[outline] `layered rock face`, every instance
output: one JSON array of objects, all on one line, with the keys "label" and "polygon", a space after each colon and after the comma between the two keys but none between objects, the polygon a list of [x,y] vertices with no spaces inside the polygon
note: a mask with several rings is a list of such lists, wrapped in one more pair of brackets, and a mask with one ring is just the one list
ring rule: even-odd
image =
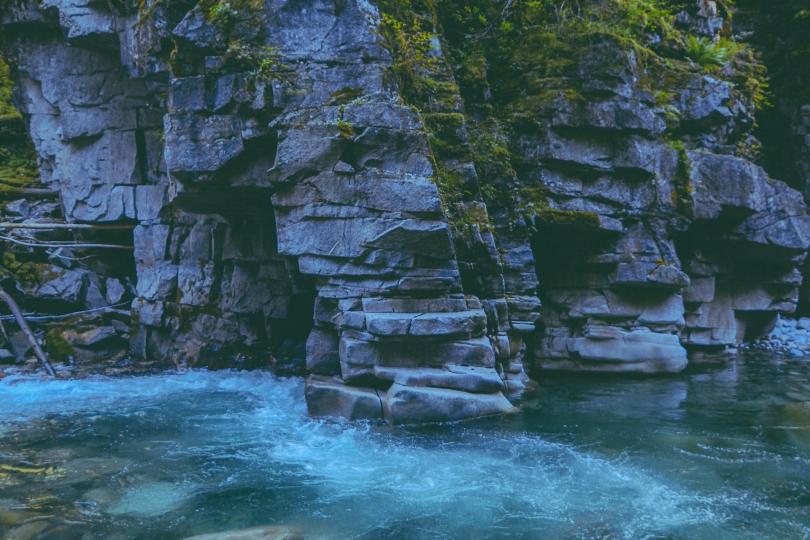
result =
[{"label": "layered rock face", "polygon": [[[777,313],[795,310],[810,226],[802,196],[728,149],[751,116],[735,98],[732,85],[707,75],[688,78],[673,96],[687,144],[667,140],[667,109],[639,87],[639,60],[606,42],[578,60],[585,87],[577,97],[563,93],[535,104],[523,129],[492,130],[509,147],[509,174],[492,174],[473,154],[485,119],[474,112],[498,90],[477,96],[463,82],[445,49],[457,46],[436,27],[425,39],[428,70],[445,99],[415,104],[391,70],[403,61],[379,31],[388,11],[363,1],[153,2],[137,8],[61,0],[15,0],[4,4],[2,17],[20,100],[37,153],[43,183],[60,194],[62,217],[69,222],[132,226],[133,258],[117,257],[133,274],[132,326],[126,330],[133,356],[185,365],[272,366],[284,373],[308,374],[307,399],[311,414],[388,420],[393,423],[440,421],[506,413],[529,382],[523,365],[545,369],[649,373],[678,372],[687,365],[687,349],[697,355],[719,353],[764,329]],[[490,196],[495,188],[515,195],[506,201]],[[449,192],[456,183],[465,185],[463,197]]]},{"label": "layered rock face", "polygon": [[[507,26],[502,36],[469,45],[463,39],[492,32],[486,29],[475,32],[479,19],[490,16],[483,7],[471,17],[440,9],[471,130],[495,126],[504,142],[512,167],[484,180],[494,192],[512,190],[512,197],[490,196],[487,205],[497,230],[527,229],[526,242],[534,257],[543,309],[533,363],[541,369],[647,373],[678,372],[691,361],[710,360],[733,350],[741,341],[757,337],[778,315],[796,310],[810,223],[801,194],[768,175],[746,158],[757,100],[756,77],[749,55],[727,61],[723,69],[699,68],[696,61],[660,60],[648,50],[628,44],[628,30],[566,26],[527,7],[511,19],[549,25],[538,41],[577,55],[564,61],[529,52],[535,43],[526,43],[518,53],[501,45],[515,30]],[[715,2],[686,3],[675,22],[693,41],[692,49],[712,50],[725,23]],[[614,25],[623,26],[634,14],[617,10]],[[469,76],[480,63],[489,63],[488,77]],[[657,30],[662,34],[678,32],[664,24]],[[497,161],[489,157],[480,169]]]},{"label": "layered rock face", "polygon": [[[278,2],[232,16],[239,20],[217,21],[202,5],[182,10],[157,4],[149,14],[64,2],[45,5],[14,3],[4,16],[20,86],[22,110],[27,115],[45,183],[60,190],[67,221],[132,223],[137,284],[133,306],[132,353],[138,357],[167,359],[179,365],[230,365],[235,359],[265,364],[268,356],[286,371],[312,373],[307,390],[311,413],[387,419],[393,422],[441,420],[502,413],[514,409],[504,395],[511,376],[520,387],[524,372],[510,368],[488,335],[488,320],[480,299],[463,294],[447,222],[432,178],[433,166],[417,113],[401,104],[385,75],[391,59],[376,35],[378,13],[366,3]],[[171,55],[164,48],[173,40]]]}]

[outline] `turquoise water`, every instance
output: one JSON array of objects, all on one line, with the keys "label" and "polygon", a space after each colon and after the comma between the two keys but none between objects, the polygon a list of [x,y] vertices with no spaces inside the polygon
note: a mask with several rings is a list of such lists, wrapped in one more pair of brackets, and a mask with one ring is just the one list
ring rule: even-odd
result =
[{"label": "turquoise water", "polygon": [[112,379],[46,380],[11,375],[0,382],[0,530],[18,539],[33,531],[33,538],[180,538],[201,533],[272,524],[294,527],[306,538],[810,538],[810,359],[782,359],[748,355],[720,368],[690,371],[676,377],[632,380],[583,377],[546,377],[516,417],[458,425],[409,429],[308,419],[300,379],[279,379],[261,372],[197,371]]}]

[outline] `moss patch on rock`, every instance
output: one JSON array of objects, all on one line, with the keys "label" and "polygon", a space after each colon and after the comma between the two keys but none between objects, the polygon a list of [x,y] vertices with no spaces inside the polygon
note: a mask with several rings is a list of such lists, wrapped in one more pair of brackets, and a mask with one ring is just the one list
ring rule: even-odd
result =
[{"label": "moss patch on rock", "polygon": [[63,361],[69,357],[74,356],[76,351],[67,339],[65,339],[60,328],[52,328],[47,331],[45,335],[45,349],[50,359],[56,361]]},{"label": "moss patch on rock", "polygon": [[9,66],[0,58],[0,196],[4,192],[11,193],[37,180],[39,176],[34,150],[31,144],[23,118],[12,102],[13,86]]}]

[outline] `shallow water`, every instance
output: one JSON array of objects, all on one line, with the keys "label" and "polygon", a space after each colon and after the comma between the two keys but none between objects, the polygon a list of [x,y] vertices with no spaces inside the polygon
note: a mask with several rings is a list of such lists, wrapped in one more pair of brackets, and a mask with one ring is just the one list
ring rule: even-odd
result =
[{"label": "shallow water", "polygon": [[15,535],[33,532],[45,538],[179,538],[200,533],[271,524],[292,526],[311,538],[810,538],[810,404],[810,359],[782,359],[748,355],[718,369],[690,371],[676,377],[632,380],[583,377],[547,377],[518,416],[459,425],[409,429],[308,419],[300,379],[279,379],[261,372],[187,372],[125,378],[45,381],[13,376],[0,380],[0,531]]}]

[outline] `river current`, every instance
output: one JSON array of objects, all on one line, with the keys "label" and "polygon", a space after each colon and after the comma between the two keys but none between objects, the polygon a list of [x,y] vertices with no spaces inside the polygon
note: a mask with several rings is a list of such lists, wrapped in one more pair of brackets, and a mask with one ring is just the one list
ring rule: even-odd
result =
[{"label": "river current", "polygon": [[546,375],[518,415],[463,424],[405,428],[308,418],[300,379],[282,379],[263,372],[195,371],[124,377],[57,381],[15,374],[0,380],[0,531],[10,538],[171,538],[264,525],[281,525],[298,530],[305,539],[491,538],[550,539],[630,538],[715,539],[810,538],[810,359],[787,359],[749,353],[719,367],[690,369],[679,376],[639,379]]}]

